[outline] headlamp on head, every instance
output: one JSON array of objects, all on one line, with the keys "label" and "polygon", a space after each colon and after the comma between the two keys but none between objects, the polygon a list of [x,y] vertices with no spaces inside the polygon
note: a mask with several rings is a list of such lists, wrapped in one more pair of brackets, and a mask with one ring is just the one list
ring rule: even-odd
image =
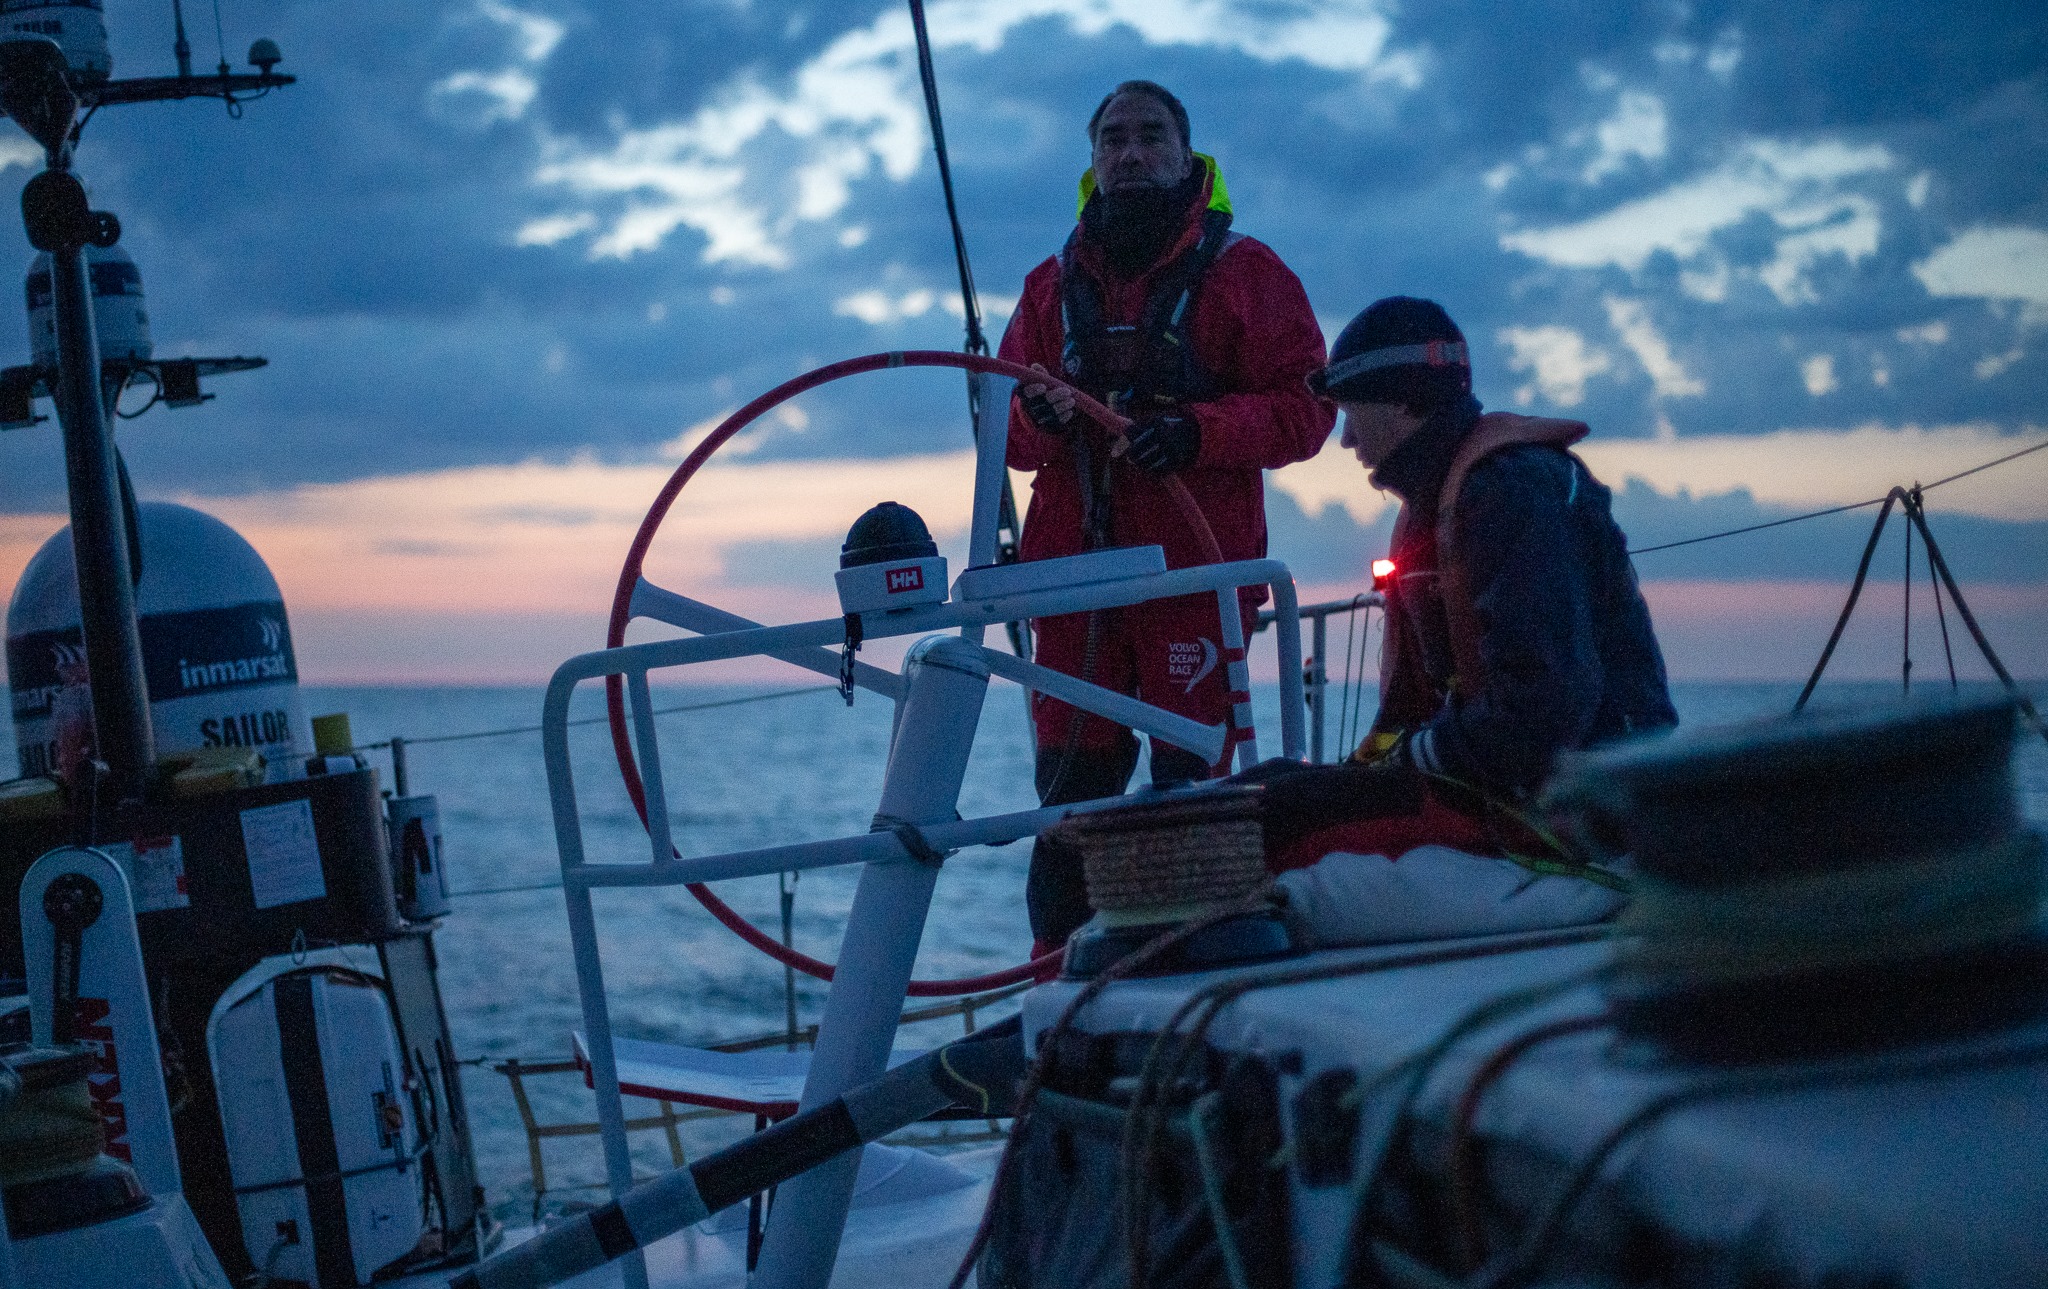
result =
[{"label": "headlamp on head", "polygon": [[1341,402],[1412,404],[1420,394],[1439,402],[1447,395],[1470,392],[1470,355],[1464,336],[1441,306],[1431,301],[1397,296],[1375,302],[1350,322],[1332,343],[1328,365],[1307,378],[1312,393]]}]

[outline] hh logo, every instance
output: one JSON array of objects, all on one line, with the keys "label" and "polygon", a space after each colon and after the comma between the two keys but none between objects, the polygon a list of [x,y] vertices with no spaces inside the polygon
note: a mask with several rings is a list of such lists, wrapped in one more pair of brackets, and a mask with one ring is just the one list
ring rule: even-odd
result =
[{"label": "hh logo", "polygon": [[886,570],[888,593],[893,594],[923,590],[923,569],[914,565]]}]

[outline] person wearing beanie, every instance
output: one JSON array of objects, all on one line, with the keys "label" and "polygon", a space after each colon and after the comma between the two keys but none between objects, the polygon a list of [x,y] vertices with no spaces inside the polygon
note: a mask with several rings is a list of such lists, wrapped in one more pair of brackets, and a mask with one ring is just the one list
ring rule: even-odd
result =
[{"label": "person wearing beanie", "polygon": [[1481,854],[1542,854],[1523,812],[1564,751],[1675,725],[1662,655],[1605,487],[1568,448],[1589,433],[1584,422],[1485,412],[1471,394],[1471,365],[1464,336],[1438,303],[1392,296],[1372,304],[1343,330],[1309,388],[1337,402],[1344,416],[1343,442],[1371,472],[1370,482],[1401,499],[1390,554],[1378,716],[1347,765],[1332,767],[1261,766],[1248,773],[1267,782],[1269,863],[1278,871],[1305,866],[1332,852],[1395,857],[1419,845],[1438,844]]},{"label": "person wearing beanie", "polygon": [[[1300,281],[1266,245],[1232,230],[1230,198],[1215,159],[1192,150],[1188,113],[1173,93],[1150,81],[1127,81],[1109,92],[1088,123],[1092,165],[1081,177],[1078,222],[1061,251],[1031,271],[998,352],[1002,358],[1053,372],[1133,421],[1122,453],[1076,415],[1070,389],[1025,381],[1013,403],[1008,444],[1009,467],[1034,474],[1019,554],[1026,560],[1070,556],[1101,547],[1159,545],[1171,569],[1203,564],[1207,556],[1163,487],[1167,476],[1182,482],[1206,518],[1224,560],[1257,559],[1267,553],[1262,471],[1307,459],[1319,450],[1334,424],[1334,407],[1308,390],[1304,378],[1323,365],[1323,337]],[[1229,721],[1233,706],[1215,596],[1204,595],[1034,622],[1037,662],[1208,724]],[[1064,804],[1123,792],[1136,766],[1139,745],[1132,731],[1035,693],[1036,785],[1045,804]],[[1032,927],[1041,949],[1057,945],[1090,916],[1077,856],[1042,841],[1034,850],[1026,893]],[[1150,760],[1155,784],[1185,782],[1225,770],[1181,750],[1154,740]],[[1247,635],[1264,592],[1242,596]]]}]

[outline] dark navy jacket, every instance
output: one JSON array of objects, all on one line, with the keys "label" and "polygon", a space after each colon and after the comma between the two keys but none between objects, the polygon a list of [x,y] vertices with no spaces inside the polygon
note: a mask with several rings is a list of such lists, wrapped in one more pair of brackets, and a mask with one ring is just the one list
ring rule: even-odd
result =
[{"label": "dark navy jacket", "polygon": [[1463,405],[1431,419],[1393,453],[1372,478],[1405,501],[1397,528],[1376,734],[1408,733],[1407,756],[1419,769],[1518,797],[1529,795],[1548,777],[1560,752],[1675,724],[1662,655],[1605,487],[1565,445],[1585,435],[1583,423],[1481,414],[1476,400]]}]

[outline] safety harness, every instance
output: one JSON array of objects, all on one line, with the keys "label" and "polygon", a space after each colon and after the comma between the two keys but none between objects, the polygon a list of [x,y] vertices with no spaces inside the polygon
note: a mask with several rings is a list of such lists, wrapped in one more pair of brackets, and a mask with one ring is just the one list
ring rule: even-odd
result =
[{"label": "safety harness", "polygon": [[[1230,231],[1232,215],[1227,193],[1214,159],[1196,154],[1208,169],[1210,194],[1196,242],[1157,272],[1135,323],[1109,324],[1099,283],[1076,260],[1084,229],[1078,222],[1060,253],[1063,334],[1062,366],[1068,379],[1128,416],[1214,397],[1214,384],[1197,357],[1189,332],[1197,296],[1207,270],[1241,235]],[[1082,179],[1082,206],[1093,192],[1092,171]]]},{"label": "safety harness", "polygon": [[[1136,417],[1212,398],[1217,390],[1200,361],[1190,335],[1195,303],[1209,267],[1243,235],[1231,231],[1232,212],[1219,167],[1211,156],[1194,154],[1207,170],[1209,195],[1197,241],[1153,274],[1150,289],[1134,324],[1110,324],[1100,284],[1078,261],[1083,229],[1078,221],[1059,255],[1063,338],[1062,365],[1066,378],[1121,414]],[[1084,541],[1091,550],[1112,544],[1107,463],[1088,445],[1076,443],[1076,461],[1084,518]],[[1081,177],[1080,206],[1084,210],[1095,188],[1092,170]]]}]

